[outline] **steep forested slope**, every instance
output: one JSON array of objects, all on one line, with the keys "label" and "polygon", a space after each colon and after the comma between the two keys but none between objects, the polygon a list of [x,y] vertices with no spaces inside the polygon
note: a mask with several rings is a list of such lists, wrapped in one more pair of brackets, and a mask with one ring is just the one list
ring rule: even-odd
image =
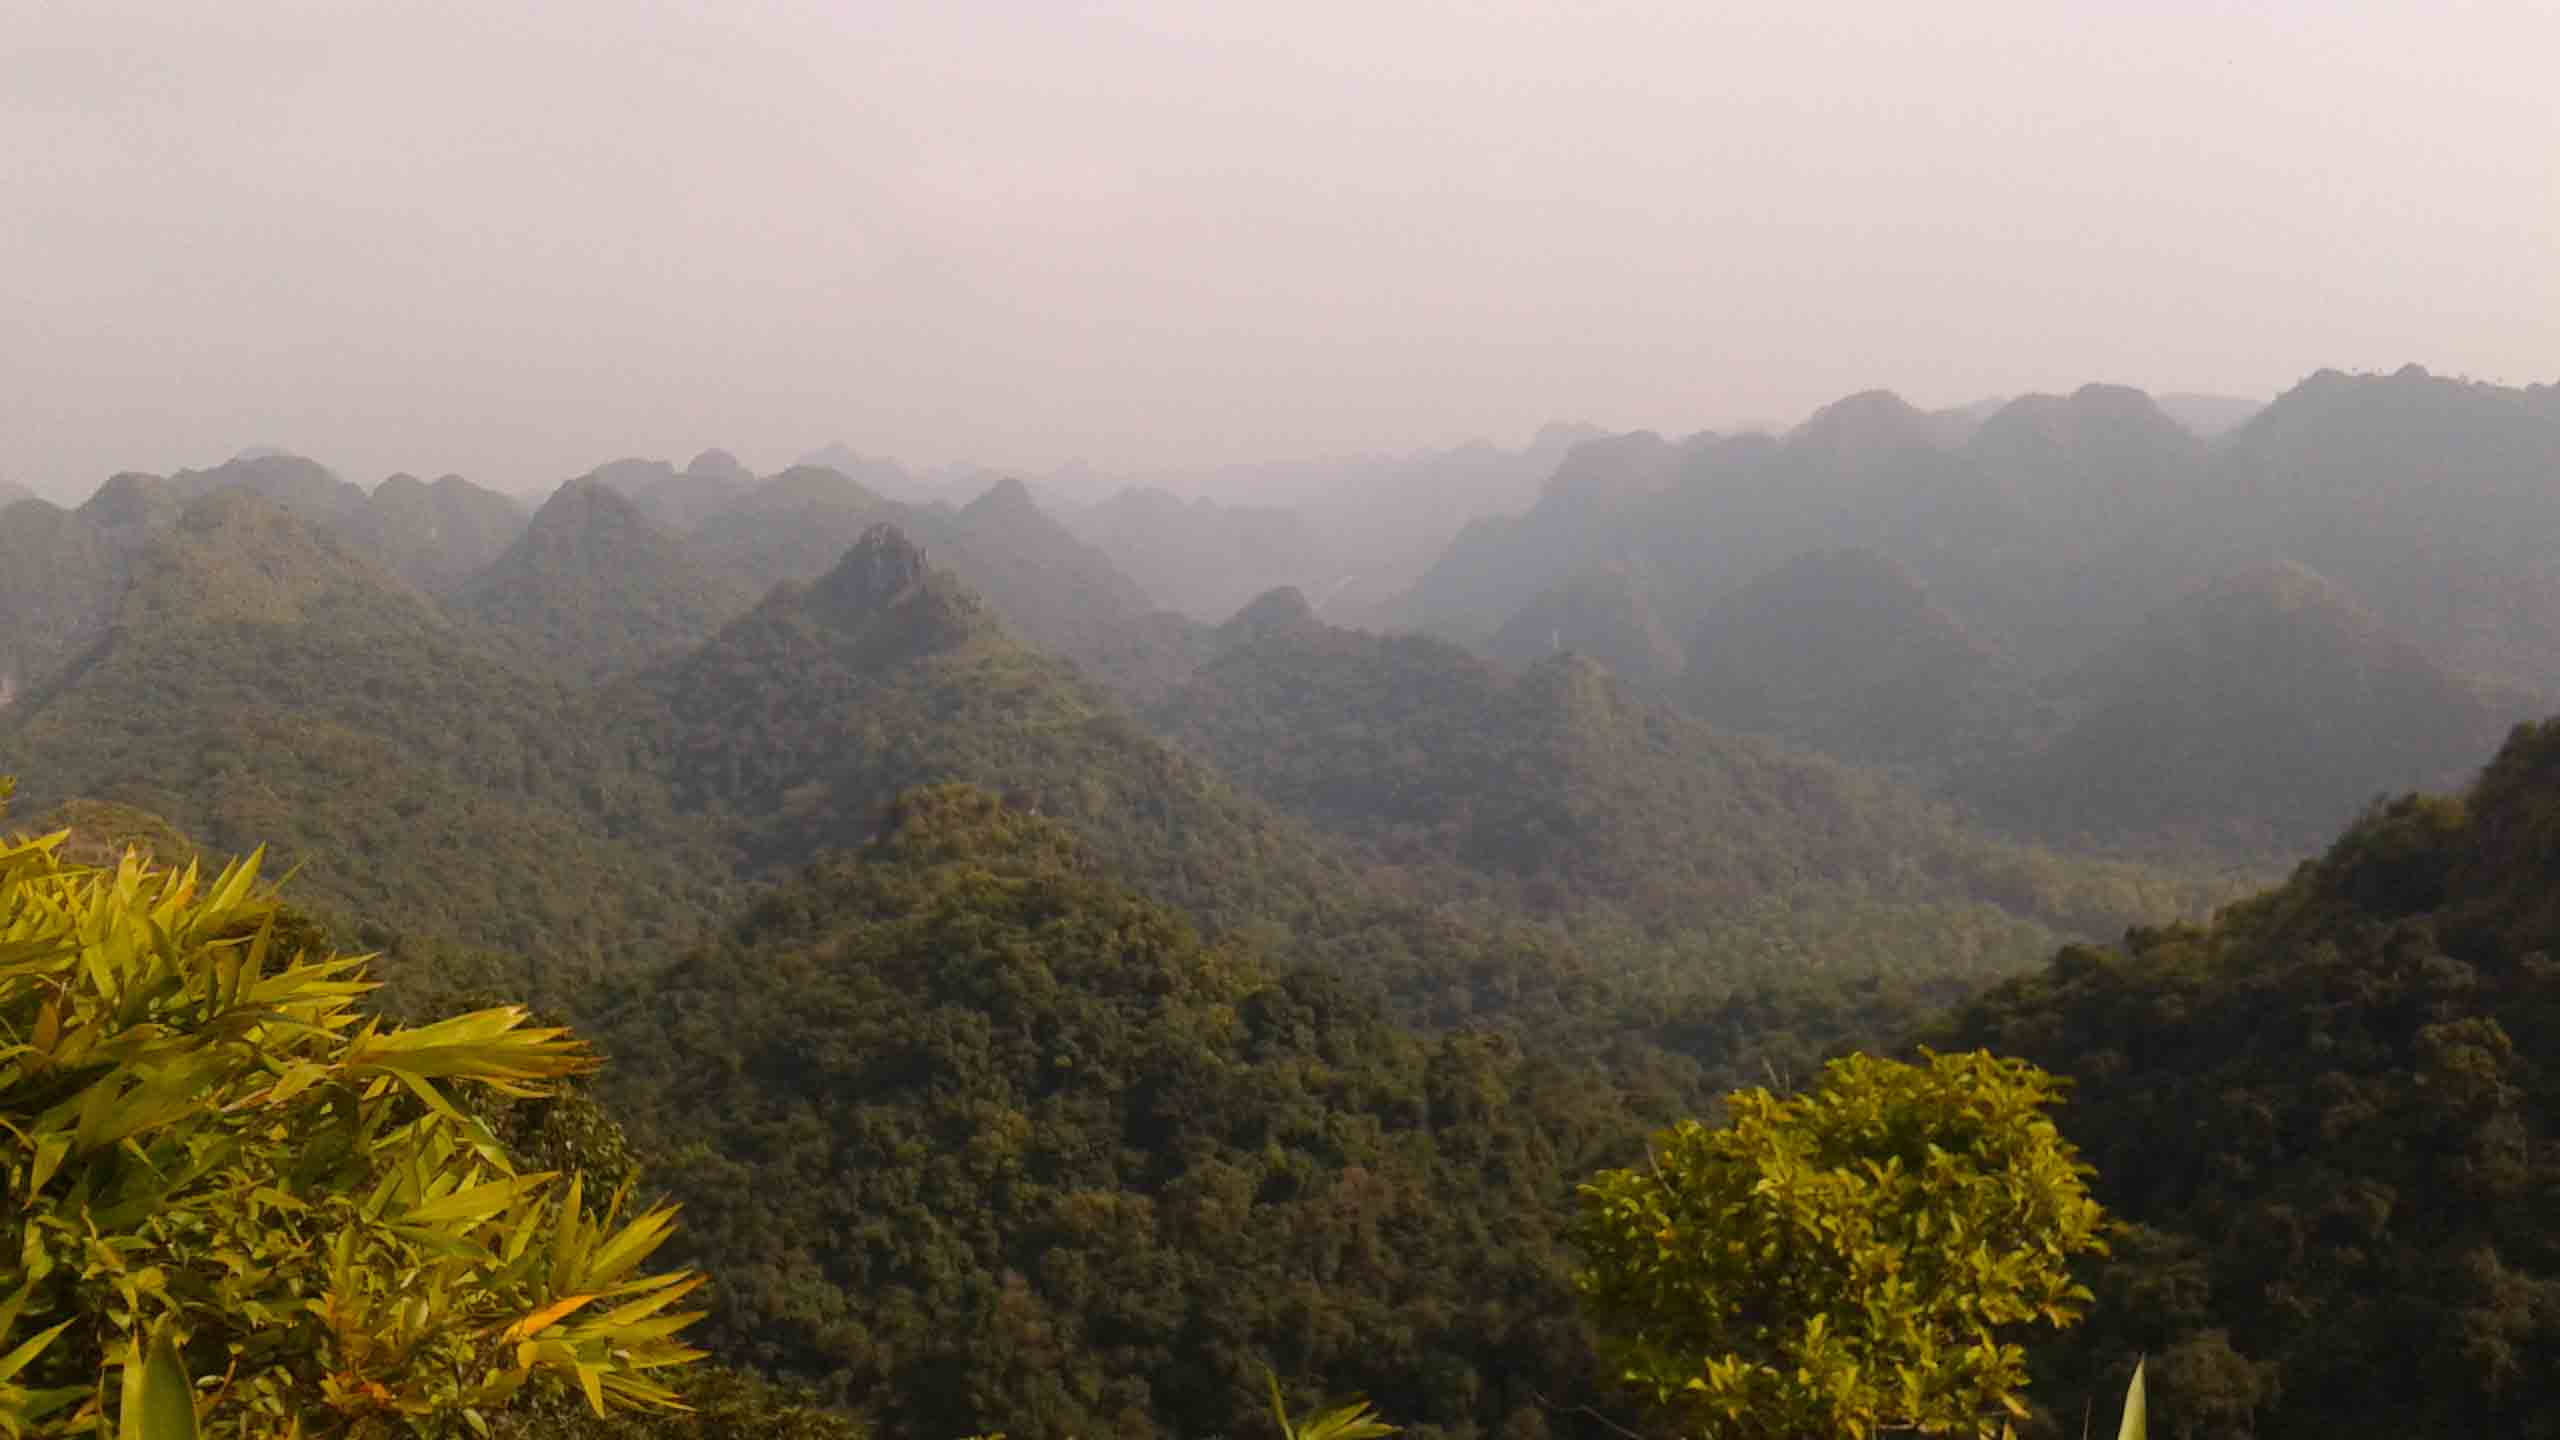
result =
[{"label": "steep forested slope", "polygon": [[993,606],[1019,634],[1043,651],[1073,659],[1106,640],[1119,627],[1152,609],[1145,591],[1117,569],[1100,549],[1081,540],[1039,508],[1019,480],[1003,479],[949,517],[924,526],[923,533],[951,569]]},{"label": "steep forested slope", "polygon": [[2554,387],[2518,389],[2435,376],[2413,365],[2389,375],[2314,374],[2233,433],[2216,467],[2217,503],[2205,518],[2237,542],[2279,551],[2342,584],[2386,624],[2453,668],[2549,693],[2560,690],[2560,563],[2553,560],[2560,522],[2560,409],[2548,402]]},{"label": "steep forested slope", "polygon": [[539,964],[579,965],[616,940],[688,931],[699,917],[693,899],[716,885],[688,858],[689,836],[662,831],[636,839],[653,788],[610,760],[567,691],[485,654],[416,593],[343,544],[245,491],[221,490],[196,501],[142,548],[105,638],[77,666],[0,715],[0,772],[20,775],[28,813],[74,795],[127,803],[161,815],[216,853],[272,844],[306,900],[334,915],[529,953]]},{"label": "steep forested slope", "polygon": [[[2521,729],[2463,798],[2409,798],[2374,810],[2288,883],[2201,926],[2144,932],[2124,954],[2068,949],[2040,976],[2002,988],[1967,1009],[1940,1040],[2016,1054],[2077,1078],[2063,1126],[2098,1168],[2100,1198],[2137,1227],[2102,1274],[2090,1331],[2053,1357],[2058,1378],[2077,1381],[2140,1350],[2151,1354],[2155,1409],[2173,1435],[2555,1435],[2560,1427],[2560,1089],[2548,1060],[2560,1043],[2560,722]],[[2064,1393],[2065,1432],[2079,1413]]]},{"label": "steep forested slope", "polygon": [[1649,579],[1619,567],[1578,575],[1543,593],[1507,621],[1483,646],[1486,654],[1509,665],[1525,667],[1568,651],[1604,664],[1623,686],[1649,697],[1668,698],[1687,664],[1685,648],[1660,615]]},{"label": "steep forested slope", "polygon": [[1065,664],[1030,650],[1008,632],[989,606],[896,530],[877,526],[814,583],[784,585],[700,650],[638,678],[615,702],[622,721],[689,810],[738,827],[750,854],[765,864],[796,864],[823,848],[865,843],[896,793],[915,784],[964,779],[1067,822],[1127,878],[1218,928],[1309,917],[1341,907],[1361,888],[1347,861],[1327,854],[1303,828],[1240,796],[1208,769],[1158,743]]},{"label": "steep forested slope", "polygon": [[0,509],[0,685],[21,697],[101,640],[143,545],[175,517],[179,504],[165,480],[131,473],[114,476],[77,509],[65,510],[39,498]]},{"label": "steep forested slope", "polygon": [[735,578],[755,577],[762,583],[814,579],[829,570],[872,524],[905,518],[908,508],[889,501],[833,470],[803,464],[765,478],[704,518],[687,537],[708,566]]},{"label": "steep forested slope", "polygon": [[[2081,933],[2109,933],[2131,919],[2175,913],[2195,895],[2135,867],[2083,864],[1969,835],[1918,795],[1835,764],[1720,733],[1674,711],[1629,700],[1599,667],[1571,655],[1539,664],[1516,679],[1444,642],[1330,629],[1299,613],[1294,622],[1269,624],[1203,666],[1183,689],[1150,711],[1150,721],[1280,808],[1306,817],[1426,886],[1461,881],[1542,915],[1631,923],[1659,937],[1767,925],[1780,949],[1801,944],[1823,921],[1870,905],[1973,903],[1988,913],[1900,917],[1933,944],[1991,925],[2008,957],[2044,923]],[[1881,956],[1890,940],[1832,934],[1828,944]]]},{"label": "steep forested slope", "polygon": [[1337,983],[1306,972],[1275,979],[1250,955],[1204,947],[1182,919],[1112,883],[1062,828],[954,786],[907,795],[888,831],[858,854],[826,860],[783,887],[719,939],[634,988],[609,1029],[619,1093],[650,1143],[678,1157],[661,1174],[686,1203],[685,1245],[721,1278],[710,1337],[723,1354],[818,1381],[896,1434],[1245,1435],[1268,1423],[1262,1367],[1333,1394],[1358,1389],[1425,1434],[1540,1433],[1586,1423],[1541,1401],[1577,1404],[1602,1394],[1566,1289],[1559,1227],[1576,1176],[1636,1152],[1649,1112],[1591,1076],[1525,1061],[1498,1035],[1419,1040],[1383,1024]]},{"label": "steep forested slope", "polygon": [[351,521],[347,532],[416,587],[438,596],[446,595],[496,560],[527,526],[527,516],[516,500],[448,474],[429,484],[405,473],[388,477],[371,492],[365,512]]},{"label": "steep forested slope", "polygon": [[1973,637],[1900,567],[1869,550],[1838,550],[1802,555],[1712,606],[1691,639],[1688,699],[1701,716],[1720,727],[1776,737],[1853,762],[1924,772],[1939,770],[2003,745],[2027,719],[2026,686],[1997,655]]},{"label": "steep forested slope", "polygon": [[825,574],[872,526],[887,522],[934,550],[935,559],[991,605],[1014,632],[1047,653],[1078,660],[1106,654],[1150,607],[1146,595],[1099,551],[1041,511],[1018,480],[1001,480],[959,510],[889,501],[831,469],[803,465],[768,479],[704,521],[690,540],[717,572],[766,584],[783,579],[811,581]]},{"label": "steep forested slope", "polygon": [[699,566],[681,543],[652,526],[634,502],[595,481],[572,481],[554,493],[507,551],[465,586],[454,607],[526,666],[582,683],[601,682],[689,649],[753,603],[753,590]]},{"label": "steep forested slope", "polygon": [[2049,744],[2032,754],[2003,757],[1964,780],[1965,792],[1991,812],[2053,834],[2198,838],[2249,848],[2295,850],[2318,844],[2377,794],[2450,783],[2489,757],[2509,724],[2534,707],[2520,696],[2494,694],[2448,671],[2418,647],[2389,633],[2339,588],[2300,566],[2277,565],[2235,575],[2158,613],[2059,688],[2068,722]]}]

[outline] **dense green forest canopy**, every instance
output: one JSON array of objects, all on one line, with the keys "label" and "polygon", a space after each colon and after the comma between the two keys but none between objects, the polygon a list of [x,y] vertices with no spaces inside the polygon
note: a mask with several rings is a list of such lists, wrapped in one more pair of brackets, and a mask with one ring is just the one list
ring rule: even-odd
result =
[{"label": "dense green forest canopy", "polygon": [[2080,1343],[2045,1356],[2064,1396],[2133,1351],[2148,1352],[2170,1435],[2552,1434],[2560,1406],[2560,1136],[2549,1056],[2560,1052],[2560,804],[2560,721],[2521,729],[2467,793],[2379,804],[2284,885],[2227,910],[2214,924],[2139,931],[2121,953],[2072,946],[2038,976],[2000,987],[1964,1009],[1941,1035],[2057,1067],[2078,1081],[2062,1125],[2100,1170],[2100,1197],[2135,1228],[2095,1278],[2099,1301]]},{"label": "dense green forest canopy", "polygon": [[[536,515],[453,477],[360,488],[290,455],[111,481],[75,510],[26,499],[0,510],[0,767],[28,781],[18,826],[68,830],[66,861],[220,859],[269,843],[303,941],[384,951],[376,1008],[418,1022],[525,998],[591,1027],[616,1060],[592,1089],[483,1115],[518,1162],[629,1177],[693,1205],[689,1253],[718,1273],[704,1414],[621,1434],[1263,1433],[1270,1365],[1298,1407],[1361,1390],[1426,1435],[1662,1434],[1610,1381],[1565,1283],[1575,1182],[1643,1163],[1645,1134],[1743,1084],[1791,1093],[1840,1053],[1988,1047],[2068,1080],[2060,1132],[2097,1163],[2096,1196],[2123,1218],[2082,1332],[2031,1348],[2037,1434],[2062,1434],[2145,1353],[2167,1434],[2554,1434],[2560,1286],[2551,1083],[2560,730],[2527,726],[2458,797],[2367,800],[2463,774],[2550,688],[2553,395],[2404,374],[2315,378],[2211,444],[2118,386],[1936,415],[1867,393],[1780,437],[1557,436],[1538,478],[1515,453],[1429,457],[1378,474],[1499,479],[1529,510],[1468,527],[1402,613],[1455,641],[1330,624],[1353,579],[1319,572],[1215,625],[1160,611],[1108,551],[1142,533],[1219,535],[1244,566],[1271,518],[1127,503],[1100,514],[977,475],[946,488],[859,456],[759,480],[731,456],[611,463]],[[573,1389],[503,1418],[501,1434],[592,1434]],[[2211,902],[2344,827],[2324,856],[2207,922]],[[1346,503],[1291,534],[1339,561]],[[1235,575],[1162,566],[1193,603]]]},{"label": "dense green forest canopy", "polygon": [[1252,952],[1204,945],[1184,919],[1113,884],[1064,828],[962,787],[909,793],[891,829],[863,852],[822,862],[769,897],[715,942],[630,988],[606,1025],[617,1102],[669,1161],[661,1173],[687,1205],[688,1255],[724,1276],[710,1328],[722,1352],[810,1379],[898,1434],[1254,1434],[1264,1403],[1263,1366],[1369,1394],[1397,1417],[1449,1434],[1544,1432],[1542,1396],[1590,1395],[1589,1350],[1571,1309],[1561,1228],[1575,1176],[1628,1154],[1673,1097],[1631,1095],[1585,1068],[1531,1060],[1500,1034],[1420,1038],[1380,1021],[1374,1000],[1313,971],[1278,974]]},{"label": "dense green forest canopy", "polygon": [[[1657,935],[1707,935],[1726,925],[1803,954],[1837,942],[1810,926],[1791,930],[1784,912],[1867,912],[1875,932],[1942,936],[1960,948],[1936,956],[1900,951],[1917,967],[1964,965],[1987,970],[2044,947],[2055,932],[2104,937],[2136,919],[2197,908],[2205,888],[2144,866],[2083,861],[1984,838],[1917,793],[1863,771],[1724,734],[1672,708],[1630,697],[1604,669],[1573,655],[1541,662],[1515,677],[1447,642],[1416,636],[1383,637],[1324,625],[1276,595],[1231,622],[1222,652],[1147,714],[1153,725],[1281,809],[1303,816],[1428,889],[1488,895],[1535,914],[1630,926]],[[1870,932],[1862,962],[1877,963],[1898,937]]]}]

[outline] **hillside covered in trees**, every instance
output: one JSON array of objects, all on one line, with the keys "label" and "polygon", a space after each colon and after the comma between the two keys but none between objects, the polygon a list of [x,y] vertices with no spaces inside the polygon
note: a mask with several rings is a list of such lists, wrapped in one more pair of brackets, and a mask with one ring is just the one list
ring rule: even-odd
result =
[{"label": "hillside covered in trees", "polygon": [[[23,499],[0,510],[0,763],[57,888],[133,848],[169,867],[268,849],[293,946],[382,950],[370,1011],[423,1025],[522,999],[584,1027],[611,1063],[561,1095],[480,1109],[508,1163],[634,1179],[631,1203],[685,1205],[671,1257],[710,1273],[702,1412],[595,1431],[572,1383],[492,1421],[500,1434],[1246,1435],[1270,1424],[1271,1376],[1299,1410],[1359,1392],[1419,1436],[1532,1440],[1689,1433],[1610,1368],[1697,1360],[1593,1325],[1591,1240],[1578,1185],[1645,1171],[1660,1125],[1802,1112],[1957,1072],[2008,1085],[2050,1181],[2086,1158],[2113,1254],[2075,1260],[2087,1324],[2021,1340],[2036,1436],[2107,1410],[2141,1354],[2165,1434],[2546,1434],[2560,1352],[2548,1051],[2559,733],[2542,723],[2533,565],[2546,395],[2402,375],[2319,378],[2213,439],[2113,386],[1942,414],[1854,395],[1783,437],[1559,436],[1534,498],[1513,453],[1418,459],[1378,475],[1480,475],[1530,508],[1466,526],[1387,631],[1357,629],[1303,588],[1265,590],[1221,618],[1159,610],[1112,549],[1204,536],[1208,562],[1155,567],[1194,613],[1231,600],[1255,568],[1324,564],[1329,511],[1052,502],[1033,486],[842,457],[760,478],[730,455],[609,462],[529,509],[455,479],[361,487],[285,454],[108,482],[77,508]],[[2361,405],[2430,437],[2454,518],[2418,535],[2404,452]],[[1842,1053],[1903,1057],[1925,1042],[1954,1069],[1825,1070]],[[2427,590],[2408,558],[2472,577]]]}]

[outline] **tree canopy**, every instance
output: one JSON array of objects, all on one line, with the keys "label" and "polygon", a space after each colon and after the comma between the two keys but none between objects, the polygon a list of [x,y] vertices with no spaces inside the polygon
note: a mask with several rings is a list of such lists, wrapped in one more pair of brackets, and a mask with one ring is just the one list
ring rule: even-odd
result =
[{"label": "tree canopy", "polygon": [[2069,1273],[2074,1257],[2103,1248],[2101,1211],[2085,1187],[2090,1171],[2045,1113],[2059,1082],[2031,1065],[1976,1052],[1903,1063],[1854,1054],[1831,1062],[1811,1092],[1785,1098],[1757,1088],[1728,1096],[1723,1126],[1687,1121],[1657,1136],[1643,1167],[1606,1171],[1584,1186],[1577,1235],[1589,1262],[1577,1279],[1612,1370],[1710,1436],[1865,1440],[1889,1430],[2004,1435],[2025,1414],[2026,1353],[2014,1337],[2026,1324],[2071,1325],[2092,1296]]}]

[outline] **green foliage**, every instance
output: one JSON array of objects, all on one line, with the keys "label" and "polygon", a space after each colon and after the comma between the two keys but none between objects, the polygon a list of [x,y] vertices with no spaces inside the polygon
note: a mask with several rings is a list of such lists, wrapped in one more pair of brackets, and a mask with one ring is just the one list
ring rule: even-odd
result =
[{"label": "green foliage", "polygon": [[1612,1369],[1709,1435],[1865,1439],[1897,1428],[1995,1436],[2024,1414],[2025,1351],[2008,1337],[2022,1324],[2072,1325],[2090,1296],[2068,1273],[2073,1257],[2101,1248],[2101,1212],[2084,1188],[2087,1171],[2044,1113],[2059,1088],[2053,1078],[2020,1060],[1926,1053],[1917,1066],[1859,1055],[1832,1061],[1813,1092],[1789,1098],[1754,1089],[1730,1095],[1723,1127],[1686,1122],[1658,1136],[1647,1167],[1606,1172],[1585,1186],[1576,1236],[1590,1263],[1578,1279]]},{"label": "green foliage", "polygon": [[1569,1177],[1627,1157],[1672,1103],[1623,1094],[1625,1082],[1526,1057],[1501,1033],[1425,1039],[1392,1027],[1341,981],[1307,972],[1276,976],[1236,947],[1207,947],[1181,917],[1122,888],[1064,828],[962,786],[906,797],[890,830],[860,854],[822,860],[713,944],[629,985],[606,1025],[613,1095],[686,1209],[689,1256],[721,1277],[705,1342],[723,1356],[801,1379],[895,1434],[1246,1435],[1267,1426],[1266,1361],[1334,1392],[1362,1392],[1422,1434],[1468,1435],[1547,1424],[1539,1396],[1586,1396],[1598,1387],[1568,1286]]},{"label": "green foliage", "polygon": [[144,1440],[209,1435],[373,1436],[398,1424],[494,1412],[537,1373],[566,1378],[594,1411],[677,1404],[655,1374],[696,1358],[672,1337],[696,1317],[673,1309],[700,1277],[641,1268],[670,1234],[673,1212],[661,1206],[624,1219],[622,1199],[588,1207],[581,1176],[523,1170],[457,1102],[485,1092],[529,1098],[593,1063],[573,1038],[502,1007],[407,1029],[362,1016],[363,962],[280,945],[277,907],[260,893],[256,858],[231,864],[212,880],[127,858],[111,872],[66,864],[48,837],[0,849],[0,1153],[12,1201],[0,1230],[0,1333],[28,1315],[50,1323],[33,1336],[6,1334],[0,1411],[17,1434],[81,1435],[110,1420]]},{"label": "green foliage", "polygon": [[1398,1432],[1398,1427],[1379,1421],[1367,1402],[1356,1400],[1344,1406],[1322,1412],[1303,1422],[1292,1421],[1276,1375],[1269,1375],[1272,1411],[1283,1440],[1377,1440]]},{"label": "green foliage", "polygon": [[267,846],[302,904],[353,934],[355,922],[538,958],[544,990],[565,991],[619,946],[691,936],[715,910],[727,881],[715,835],[667,822],[662,788],[609,748],[587,703],[551,680],[510,669],[400,583],[309,528],[249,497],[230,493],[201,500],[150,545],[123,602],[124,623],[65,681],[0,712],[0,766],[27,778],[27,815],[77,799],[148,812],[215,855]]},{"label": "green foliage", "polygon": [[457,594],[454,607],[529,669],[594,684],[689,649],[753,603],[754,591],[745,583],[716,577],[697,565],[681,543],[655,529],[631,501],[591,479],[565,484],[547,501],[521,536]]},{"label": "green foliage", "polygon": [[2214,887],[2143,866],[2071,858],[1983,837],[1916,792],[1847,767],[1719,732],[1672,710],[1628,699],[1602,670],[1573,656],[1542,663],[1515,680],[1449,644],[1416,636],[1380,637],[1305,622],[1265,627],[1201,669],[1181,691],[1148,712],[1157,728],[1281,810],[1305,817],[1436,903],[1462,899],[1560,922],[1579,939],[1625,931],[1703,975],[1754,949],[1784,952],[1784,967],[1978,976],[2012,970],[2048,952],[2057,934],[2112,935],[2128,924],[2201,909]]},{"label": "green foliage", "polygon": [[2560,1427],[2560,1249],[2549,1217],[2560,1214],[2560,1081],[2546,1059],[2560,1048],[2560,734],[2560,725],[2522,729],[2465,797],[2381,804],[2285,885],[2225,911],[2214,924],[2137,932],[2124,954],[2067,949],[2041,974],[1982,996],[1941,1032],[1949,1044],[1986,1045],[2073,1073],[2077,1089],[2066,1127],[2100,1169],[2108,1208],[2132,1223],[2090,1282],[2101,1299],[2085,1332],[2037,1356],[2071,1423],[2083,1396],[2112,1390],[2122,1354],[2144,1351],[2167,1436],[2490,1434],[2552,1436]]},{"label": "green foliage", "polygon": [[2138,1360],[2125,1394],[2119,1428],[2118,1440],[2148,1440],[2148,1406],[2143,1362]]}]

